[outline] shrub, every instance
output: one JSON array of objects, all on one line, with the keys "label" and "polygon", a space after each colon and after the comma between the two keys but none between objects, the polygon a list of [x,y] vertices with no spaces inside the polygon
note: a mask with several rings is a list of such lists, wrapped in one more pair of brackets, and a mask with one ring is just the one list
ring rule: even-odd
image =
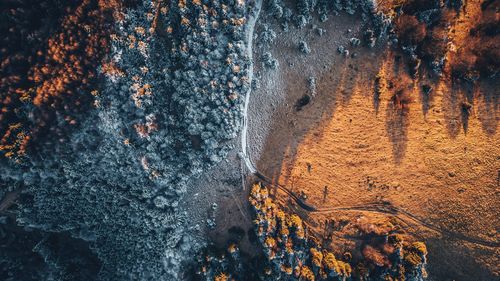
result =
[{"label": "shrub", "polygon": [[420,23],[415,16],[411,15],[403,14],[396,19],[395,24],[395,30],[402,44],[408,46],[415,46],[419,44],[423,41],[427,34],[426,27],[424,23]]},{"label": "shrub", "polygon": [[405,254],[404,259],[405,263],[411,267],[415,267],[422,263],[422,259],[417,253],[411,252],[409,252]]}]

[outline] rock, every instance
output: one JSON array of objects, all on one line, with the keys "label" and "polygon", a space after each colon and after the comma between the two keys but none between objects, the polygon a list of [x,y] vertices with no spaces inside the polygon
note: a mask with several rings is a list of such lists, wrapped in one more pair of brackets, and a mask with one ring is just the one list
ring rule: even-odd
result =
[{"label": "rock", "polygon": [[299,49],[302,53],[307,54],[311,53],[311,50],[307,44],[308,43],[304,41],[300,41],[299,44]]}]

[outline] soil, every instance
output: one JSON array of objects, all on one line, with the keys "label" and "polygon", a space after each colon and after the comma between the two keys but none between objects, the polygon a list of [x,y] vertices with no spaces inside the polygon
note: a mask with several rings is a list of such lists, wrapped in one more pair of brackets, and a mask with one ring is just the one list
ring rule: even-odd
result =
[{"label": "soil", "polygon": [[[500,273],[499,222],[500,204],[499,182],[500,170],[500,137],[497,131],[500,117],[498,97],[499,85],[494,81],[485,81],[473,87],[454,85],[445,77],[432,79],[424,72],[414,81],[408,75],[404,58],[397,60],[394,48],[381,46],[371,49],[349,46],[350,37],[361,37],[361,26],[356,17],[342,14],[323,23],[313,22],[328,32],[320,37],[311,26],[279,35],[276,43],[270,50],[279,63],[277,71],[256,66],[261,75],[261,88],[253,91],[249,107],[248,145],[250,157],[259,172],[300,195],[306,203],[319,209],[344,208],[348,210],[330,212],[307,212],[296,205],[286,193],[276,190],[276,197],[284,207],[299,212],[309,225],[312,232],[324,238],[325,220],[346,221],[350,223],[375,225],[380,222],[391,221],[403,232],[425,242],[429,249],[429,276],[431,280],[496,280]],[[355,249],[361,242],[349,225],[334,231],[334,239],[327,244],[338,253]],[[375,80],[377,74],[406,91],[404,106],[395,102],[394,90],[375,92]],[[306,40],[312,52],[306,56],[300,53],[298,45],[299,40]],[[395,212],[381,212],[372,208],[358,209],[351,206],[386,206]],[[341,45],[356,53],[355,57],[341,55],[336,49]],[[316,78],[316,94],[311,93],[306,80],[312,76]],[[312,97],[298,112],[296,105],[306,94]],[[257,50],[255,54],[257,62],[261,51]]]}]

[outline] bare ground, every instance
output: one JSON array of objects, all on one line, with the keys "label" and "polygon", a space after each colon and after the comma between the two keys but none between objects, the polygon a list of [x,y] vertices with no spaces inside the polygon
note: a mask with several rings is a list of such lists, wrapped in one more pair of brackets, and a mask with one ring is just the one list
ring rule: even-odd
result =
[{"label": "bare ground", "polygon": [[[356,52],[359,56],[347,58],[337,53],[337,45],[349,46],[347,41],[360,30],[356,18],[342,15],[318,25],[328,31],[320,38],[311,28],[278,36],[278,41],[271,51],[281,64],[276,71],[262,69],[262,88],[252,92],[249,122],[249,141],[250,155],[258,170],[275,182],[291,189],[297,194],[305,193],[307,203],[320,208],[367,205],[383,203],[408,213],[426,224],[445,231],[436,231],[416,221],[401,220],[392,214],[354,210],[314,214],[295,208],[286,194],[277,191],[277,197],[285,207],[293,208],[305,217],[312,230],[321,236],[327,219],[354,221],[365,220],[369,225],[396,218],[398,226],[417,239],[423,239],[429,247],[429,271],[432,280],[495,280],[499,273],[499,208],[500,138],[497,132],[499,116],[498,83],[491,81],[469,89],[451,84],[448,79],[430,80],[423,73],[415,83],[406,74],[404,63],[396,63],[390,48],[369,49],[349,47],[351,53]],[[390,93],[375,95],[374,80],[377,73],[404,85],[410,91],[411,101],[404,113],[395,107]],[[349,226],[334,232],[337,238],[329,245],[340,253],[360,245],[349,233]],[[308,105],[297,111],[294,104],[305,94],[311,94],[307,87],[307,79],[310,75],[317,78],[317,92]],[[306,56],[298,52],[298,41],[304,38],[309,44],[313,52]],[[431,85],[433,89],[428,96],[421,89],[424,84]],[[464,110],[464,103],[472,100],[471,110]],[[487,241],[486,245],[469,241]]]}]

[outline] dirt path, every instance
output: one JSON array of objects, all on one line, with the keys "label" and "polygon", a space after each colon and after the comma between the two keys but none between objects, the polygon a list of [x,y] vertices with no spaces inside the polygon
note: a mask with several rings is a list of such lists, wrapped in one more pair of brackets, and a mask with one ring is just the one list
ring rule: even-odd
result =
[{"label": "dirt path", "polygon": [[427,228],[448,237],[487,247],[493,247],[495,248],[500,247],[500,242],[496,242],[479,239],[480,238],[469,237],[461,233],[450,231],[429,223],[418,217],[408,212],[390,204],[377,203],[360,205],[343,206],[318,208],[305,202],[301,199],[292,191],[286,187],[272,182],[272,180],[258,171],[253,174],[269,186],[276,187],[280,190],[288,195],[300,208],[309,213],[314,213],[318,214],[323,213],[329,213],[337,211],[352,211],[373,212],[387,214],[394,216],[406,222],[410,220],[417,223],[419,225]]}]

